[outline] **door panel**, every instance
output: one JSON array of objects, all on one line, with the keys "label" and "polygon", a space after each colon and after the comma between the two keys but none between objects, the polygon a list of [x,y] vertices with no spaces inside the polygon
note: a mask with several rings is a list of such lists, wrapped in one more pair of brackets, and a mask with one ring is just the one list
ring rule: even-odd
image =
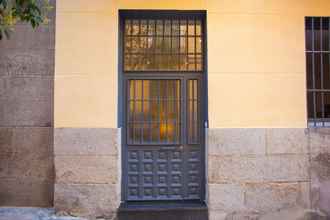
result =
[{"label": "door panel", "polygon": [[123,128],[123,197],[124,201],[179,200],[204,200],[204,173],[204,120],[206,99],[201,99],[206,77],[205,55],[206,51],[205,36],[205,12],[161,11],[120,11],[120,47],[119,65],[123,86],[123,95],[120,99],[123,103],[123,119],[121,120]]},{"label": "door panel", "polygon": [[131,201],[164,200],[188,200],[201,199],[202,183],[202,150],[203,146],[200,143],[201,135],[200,110],[200,91],[198,79],[185,79],[184,77],[180,79],[127,79],[127,136],[126,141],[127,155],[126,194],[126,200]]}]

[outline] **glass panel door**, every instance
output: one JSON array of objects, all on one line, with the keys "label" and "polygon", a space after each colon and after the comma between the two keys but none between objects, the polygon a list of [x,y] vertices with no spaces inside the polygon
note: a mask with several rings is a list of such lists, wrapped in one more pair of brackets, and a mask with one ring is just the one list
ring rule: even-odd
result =
[{"label": "glass panel door", "polygon": [[126,137],[128,157],[127,170],[127,201],[134,201],[167,200],[193,200],[201,198],[202,182],[202,160],[202,151],[203,147],[200,143],[201,137],[200,92],[199,79],[189,79],[184,77],[180,79],[127,79],[127,114]]}]

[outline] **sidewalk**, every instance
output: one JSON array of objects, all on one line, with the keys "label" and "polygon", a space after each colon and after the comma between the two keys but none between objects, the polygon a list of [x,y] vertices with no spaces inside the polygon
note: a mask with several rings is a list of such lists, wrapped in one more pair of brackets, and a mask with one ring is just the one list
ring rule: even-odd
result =
[{"label": "sidewalk", "polygon": [[78,218],[72,217],[63,217],[55,216],[55,212],[54,209],[50,208],[0,208],[0,220],[87,220],[85,219]]}]

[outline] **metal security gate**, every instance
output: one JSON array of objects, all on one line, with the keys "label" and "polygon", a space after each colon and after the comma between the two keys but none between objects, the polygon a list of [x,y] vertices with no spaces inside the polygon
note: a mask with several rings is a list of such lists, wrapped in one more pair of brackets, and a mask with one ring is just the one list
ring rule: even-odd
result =
[{"label": "metal security gate", "polygon": [[121,79],[123,87],[122,93],[123,133],[123,196],[125,201],[147,201],[204,200],[204,120],[205,110],[204,77],[204,30],[203,26],[204,15],[200,13],[172,13],[161,11],[148,12],[144,11],[121,11],[122,36],[122,74]]}]

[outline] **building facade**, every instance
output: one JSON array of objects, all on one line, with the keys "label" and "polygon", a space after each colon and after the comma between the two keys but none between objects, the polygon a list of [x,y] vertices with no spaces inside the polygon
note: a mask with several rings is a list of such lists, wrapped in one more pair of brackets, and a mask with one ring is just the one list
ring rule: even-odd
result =
[{"label": "building facade", "polygon": [[[192,203],[207,207],[209,220],[236,219],[280,219],[276,215],[314,212],[321,216],[330,216],[330,131],[328,127],[330,122],[330,2],[326,0],[254,0],[232,1],[226,0],[164,1],[129,0],[65,1],[54,1],[56,11],[52,24],[29,36],[29,30],[18,30],[18,35],[5,44],[0,45],[0,85],[2,110],[0,106],[0,147],[5,149],[1,166],[0,205],[53,206],[60,212],[81,216],[108,217],[116,216],[119,210],[127,211],[130,206],[175,204],[179,208]],[[18,42],[26,42],[19,46]]]}]

